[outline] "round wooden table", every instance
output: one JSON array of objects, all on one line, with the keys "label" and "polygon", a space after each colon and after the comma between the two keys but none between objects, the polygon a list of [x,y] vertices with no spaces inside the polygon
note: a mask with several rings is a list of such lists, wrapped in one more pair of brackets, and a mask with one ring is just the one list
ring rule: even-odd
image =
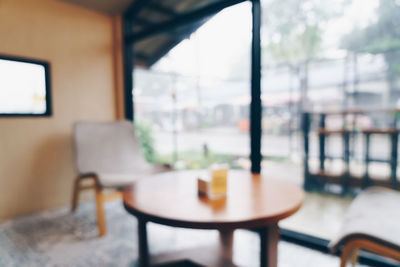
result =
[{"label": "round wooden table", "polygon": [[214,200],[198,196],[197,191],[197,178],[201,173],[205,175],[206,171],[198,170],[194,171],[180,171],[157,174],[140,180],[124,191],[123,198],[124,207],[130,213],[137,217],[138,221],[139,245],[139,260],[141,267],[150,265],[147,240],[146,222],[150,222],[177,227],[200,229],[218,229],[220,234],[219,258],[224,260],[232,258],[233,231],[238,228],[255,230],[259,233],[261,244],[260,262],[262,266],[277,267],[277,245],[279,238],[279,229],[277,223],[281,220],[295,213],[300,207],[304,198],[304,192],[298,187],[287,182],[251,174],[246,171],[230,170],[228,176],[228,188],[226,197]]}]

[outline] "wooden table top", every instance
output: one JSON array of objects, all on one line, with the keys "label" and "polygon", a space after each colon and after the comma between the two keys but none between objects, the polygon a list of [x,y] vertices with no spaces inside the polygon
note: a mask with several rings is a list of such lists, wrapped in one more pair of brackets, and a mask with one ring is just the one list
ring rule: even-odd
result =
[{"label": "wooden table top", "polygon": [[228,191],[226,197],[213,200],[203,197],[199,197],[197,193],[197,176],[207,172],[199,170],[194,171],[179,171],[157,174],[140,180],[124,191],[123,200],[126,210],[140,219],[171,226],[188,228],[205,229],[256,228],[272,225],[296,212],[300,207],[304,198],[304,191],[296,186],[287,182],[260,176],[254,176],[247,171],[230,170],[228,174]]}]

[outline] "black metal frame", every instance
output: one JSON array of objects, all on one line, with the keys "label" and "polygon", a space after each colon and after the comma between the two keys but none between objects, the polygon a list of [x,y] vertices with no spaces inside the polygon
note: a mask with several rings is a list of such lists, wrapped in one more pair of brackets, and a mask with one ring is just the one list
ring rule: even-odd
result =
[{"label": "black metal frame", "polygon": [[179,15],[173,10],[163,6],[162,4],[158,3],[157,4],[152,2],[148,5],[152,8],[151,9],[157,12],[167,16],[171,16],[173,17],[177,15]]},{"label": "black metal frame", "polygon": [[[252,11],[253,16],[252,21],[253,28],[251,61],[251,89],[250,120],[251,124],[250,128],[251,152],[250,157],[252,164],[251,169],[253,173],[260,173],[262,156],[261,151],[261,145],[262,129],[261,125],[262,117],[261,86],[261,42],[260,38],[261,18],[261,9],[260,0],[223,0],[194,11],[178,15],[165,23],[144,25],[144,29],[138,32],[134,33],[132,29],[134,19],[138,13],[138,8],[131,8],[128,10],[136,10],[134,15],[128,13],[124,15],[124,45],[125,105],[125,115],[127,119],[133,120],[133,82],[132,75],[134,66],[133,63],[133,45],[136,42],[154,35],[172,31],[179,27],[200,21],[217,13],[223,9],[244,2],[249,1],[253,2]],[[281,239],[327,253],[329,252],[327,240],[285,229],[281,229]],[[360,257],[360,262],[367,264],[389,267],[395,266],[388,261],[378,256],[363,253]],[[303,119],[310,121],[310,117],[306,115]],[[308,123],[303,121],[303,125],[309,125]],[[139,9],[144,6],[143,2]],[[310,179],[305,179],[306,182]]]},{"label": "black metal frame", "polygon": [[125,42],[125,38],[133,33],[133,26],[137,17],[140,12],[149,2],[148,0],[136,0],[132,5],[128,7],[122,17],[123,19],[122,24],[123,30],[122,28],[124,42],[123,43],[123,49],[124,89],[124,108],[125,118],[132,121],[134,120],[134,116],[133,87],[133,74],[135,58],[134,55],[134,48],[132,44]]},{"label": "black metal frame", "polygon": [[[123,46],[123,61],[124,67],[123,65],[124,75],[124,108],[125,118],[132,121],[134,120],[133,87],[133,77],[134,61],[135,59],[134,54],[133,45],[128,45],[124,43]],[[129,20],[125,19],[123,21],[123,32],[124,34],[132,30],[131,24]]]},{"label": "black metal frame", "polygon": [[46,89],[45,87],[46,97],[46,111],[43,113],[34,114],[32,113],[0,113],[0,117],[48,117],[52,115],[51,81],[50,67],[50,63],[46,61],[39,60],[20,57],[0,54],[0,59],[18,62],[34,64],[40,65],[44,67],[45,73],[45,83]]},{"label": "black metal frame", "polygon": [[262,113],[261,90],[261,31],[261,7],[260,0],[252,0],[252,38],[251,61],[251,92],[250,115],[250,139],[251,151],[250,155],[251,165],[251,172],[259,174],[261,171],[261,166],[262,156],[261,151],[262,129]]}]

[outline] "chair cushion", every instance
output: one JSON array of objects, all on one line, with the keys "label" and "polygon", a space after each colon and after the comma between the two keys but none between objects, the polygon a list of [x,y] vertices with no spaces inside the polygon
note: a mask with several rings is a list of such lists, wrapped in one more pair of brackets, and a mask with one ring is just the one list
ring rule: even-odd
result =
[{"label": "chair cushion", "polygon": [[76,155],[77,169],[80,174],[89,173],[113,173],[134,174],[138,172],[146,171],[150,166],[143,157],[140,144],[135,134],[134,128],[131,122],[125,121],[115,121],[111,122],[79,122],[75,124],[74,131],[74,139]]},{"label": "chair cushion", "polygon": [[329,246],[332,252],[336,252],[340,246],[354,238],[363,238],[394,249],[400,250],[400,192],[394,190],[378,187],[372,187],[359,194],[354,200],[350,206],[343,223],[338,237],[330,242]]},{"label": "chair cushion", "polygon": [[97,175],[100,185],[105,188],[121,188],[129,185],[133,183],[139,179],[148,177],[150,175],[161,172],[170,170],[169,168],[163,165],[159,165],[155,164],[156,165],[151,165],[144,171],[137,172],[133,174],[115,173],[98,173]]},{"label": "chair cushion", "polygon": [[81,176],[90,175],[94,175],[98,177],[99,182],[102,187],[124,187],[143,177],[146,177],[154,173],[167,170],[166,168],[148,163],[143,156],[139,141],[136,136],[132,122],[126,121],[114,121],[110,122],[79,122],[75,124],[74,131],[74,140],[75,146],[77,167],[78,171]]},{"label": "chair cushion", "polygon": [[130,174],[107,173],[106,173],[102,173],[97,175],[100,185],[105,188],[111,187],[112,188],[124,187],[131,184],[137,180],[141,177]]}]

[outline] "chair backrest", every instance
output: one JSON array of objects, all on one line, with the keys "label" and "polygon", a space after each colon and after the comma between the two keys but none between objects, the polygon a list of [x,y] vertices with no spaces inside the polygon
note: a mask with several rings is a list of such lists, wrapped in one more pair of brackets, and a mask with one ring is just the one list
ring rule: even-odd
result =
[{"label": "chair backrest", "polygon": [[133,125],[130,121],[114,121],[112,122],[77,122],[74,126],[74,140],[76,156],[76,164],[79,174],[92,173],[114,173],[129,174],[139,172],[148,169],[150,165],[146,161],[142,153],[139,141],[136,137]]}]

